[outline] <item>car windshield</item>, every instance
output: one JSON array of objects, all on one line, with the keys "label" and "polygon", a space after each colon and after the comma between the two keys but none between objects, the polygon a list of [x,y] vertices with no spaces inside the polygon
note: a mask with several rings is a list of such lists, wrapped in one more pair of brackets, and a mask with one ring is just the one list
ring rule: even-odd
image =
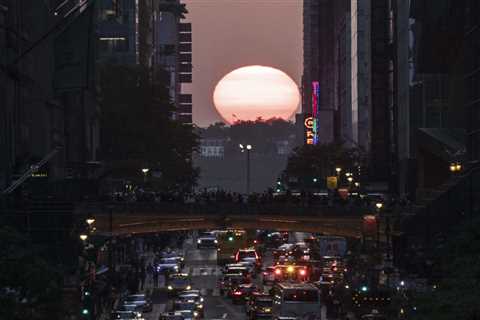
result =
[{"label": "car windshield", "polygon": [[194,302],[190,302],[180,301],[175,303],[175,309],[178,310],[193,310],[196,308],[196,304]]},{"label": "car windshield", "polygon": [[128,305],[122,305],[117,309],[120,311],[135,311],[139,308],[138,307],[137,305],[130,305],[126,304]]},{"label": "car windshield", "polygon": [[177,286],[187,286],[189,284],[189,280],[186,278],[174,278],[169,281],[170,284]]}]

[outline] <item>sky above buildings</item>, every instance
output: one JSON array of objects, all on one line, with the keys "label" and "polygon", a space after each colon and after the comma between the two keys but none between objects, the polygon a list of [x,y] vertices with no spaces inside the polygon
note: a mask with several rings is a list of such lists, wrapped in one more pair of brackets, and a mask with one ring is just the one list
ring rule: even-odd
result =
[{"label": "sky above buildings", "polygon": [[216,85],[226,74],[237,68],[249,65],[262,65],[277,68],[285,72],[299,85],[301,76],[303,54],[302,25],[302,0],[184,0],[189,11],[187,20],[192,23],[193,45],[193,84],[186,86],[185,91],[190,91],[193,95],[193,111],[194,123],[203,127],[223,119],[216,110],[213,103],[213,92]]}]

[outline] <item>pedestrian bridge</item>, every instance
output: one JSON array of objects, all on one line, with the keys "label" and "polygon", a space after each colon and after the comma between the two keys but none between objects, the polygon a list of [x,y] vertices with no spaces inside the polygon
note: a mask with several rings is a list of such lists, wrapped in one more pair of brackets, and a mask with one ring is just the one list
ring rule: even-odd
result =
[{"label": "pedestrian bridge", "polygon": [[350,209],[313,206],[308,208],[295,206],[283,205],[276,212],[274,207],[224,207],[220,208],[214,205],[200,207],[174,206],[150,206],[146,205],[138,206],[120,206],[108,205],[99,207],[95,210],[91,208],[84,213],[94,214],[96,220],[95,224],[98,232],[111,232],[115,235],[130,234],[140,234],[170,231],[205,229],[232,228],[257,229],[274,229],[290,231],[314,232],[352,237],[360,237],[363,211]]}]

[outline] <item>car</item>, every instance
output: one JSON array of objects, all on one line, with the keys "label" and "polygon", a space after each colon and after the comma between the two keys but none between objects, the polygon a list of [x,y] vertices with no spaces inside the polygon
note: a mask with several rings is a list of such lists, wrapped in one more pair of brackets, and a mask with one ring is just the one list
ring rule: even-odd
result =
[{"label": "car", "polygon": [[123,311],[136,312],[140,314],[141,315],[143,311],[143,307],[142,305],[132,304],[119,304],[115,311]]},{"label": "car", "polygon": [[264,294],[258,294],[256,295],[252,295],[246,306],[246,311],[247,315],[250,320],[265,319],[271,319],[272,317],[273,300],[271,296]]},{"label": "car", "polygon": [[256,266],[259,270],[261,267],[261,258],[259,254],[257,252],[255,248],[247,248],[243,249],[239,249],[235,255],[235,260],[237,263],[243,261],[247,258],[254,258],[255,260]]},{"label": "car", "polygon": [[258,290],[255,284],[249,283],[247,284],[240,284],[236,286],[230,288],[229,294],[228,294],[234,304],[240,304],[245,303],[245,302],[252,294]]},{"label": "car", "polygon": [[177,298],[183,300],[193,300],[198,304],[203,304],[204,300],[204,297],[200,295],[200,294],[199,290],[187,290],[185,291],[180,292],[177,294]]},{"label": "car", "polygon": [[204,308],[203,304],[199,304],[197,303],[193,300],[186,300],[178,299],[173,302],[173,309],[176,310],[191,310],[196,318],[203,318],[204,316]]},{"label": "car", "polygon": [[147,313],[147,312],[151,312],[153,309],[153,305],[151,299],[145,294],[136,294],[132,295],[129,295],[122,299],[122,303],[123,305],[128,304],[134,304],[142,307],[142,312]]},{"label": "car", "polygon": [[156,266],[157,272],[162,273],[176,273],[180,271],[181,269],[181,267],[177,262],[170,260],[162,258]]},{"label": "car", "polygon": [[187,310],[176,310],[175,312],[179,313],[180,314],[184,317],[185,320],[195,320],[199,319],[199,315],[197,311]]},{"label": "car", "polygon": [[239,284],[245,283],[248,281],[245,276],[241,273],[229,273],[224,275],[222,279],[219,283],[219,288],[222,295],[227,292],[233,287]]},{"label": "car", "polygon": [[243,259],[238,263],[248,268],[253,277],[256,277],[256,273],[261,269],[261,264],[259,264],[256,258],[250,257],[248,257]]},{"label": "car", "polygon": [[111,318],[113,320],[144,320],[144,318],[138,312],[128,311],[116,311],[112,313]]},{"label": "car", "polygon": [[251,274],[248,268],[240,264],[229,264],[229,265],[225,267],[224,274],[234,274],[241,273],[246,279],[250,279],[251,278]]},{"label": "car", "polygon": [[180,312],[172,311],[174,312],[166,312],[161,314],[159,318],[159,320],[184,320],[186,319],[184,315]]},{"label": "car", "polygon": [[186,290],[191,290],[192,288],[191,284],[191,280],[188,274],[184,273],[173,273],[175,274],[170,274],[166,280],[166,286],[168,291],[168,295],[171,296],[175,295],[180,292]]},{"label": "car", "polygon": [[169,264],[175,264],[175,263],[181,267],[182,269],[184,266],[184,257],[180,256],[172,256],[170,257],[164,257],[160,259],[161,264],[162,263]]},{"label": "car", "polygon": [[288,281],[286,280],[292,281],[303,282],[309,280],[309,273],[307,267],[300,265],[276,265],[274,271],[274,282],[284,281]]},{"label": "car", "polygon": [[203,232],[198,236],[197,241],[197,247],[198,249],[205,248],[217,248],[218,241],[216,235],[210,232]]}]

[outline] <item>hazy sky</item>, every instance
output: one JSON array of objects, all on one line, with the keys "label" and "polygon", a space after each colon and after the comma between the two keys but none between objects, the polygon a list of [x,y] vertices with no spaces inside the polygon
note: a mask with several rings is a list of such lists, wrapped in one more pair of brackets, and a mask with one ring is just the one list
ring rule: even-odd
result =
[{"label": "hazy sky", "polygon": [[213,91],[218,81],[229,72],[236,68],[248,65],[263,65],[277,68],[285,72],[299,85],[301,79],[303,43],[302,38],[302,0],[184,0],[189,11],[188,20],[192,23],[193,43],[193,83],[191,87],[187,86],[185,91],[190,90],[193,95],[193,111],[194,123],[200,126],[206,126],[221,119],[213,104]]}]

